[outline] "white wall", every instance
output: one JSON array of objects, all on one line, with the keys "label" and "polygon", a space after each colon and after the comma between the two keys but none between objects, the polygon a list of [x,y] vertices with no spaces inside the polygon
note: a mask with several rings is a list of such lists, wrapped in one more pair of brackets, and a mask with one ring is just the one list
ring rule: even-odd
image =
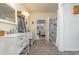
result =
[{"label": "white wall", "polygon": [[[75,5],[79,5],[79,4],[72,4],[70,3],[70,4],[67,3],[67,4],[62,4],[61,6],[59,6],[60,8],[59,9],[62,10],[59,12],[59,18],[58,18],[58,36],[57,36],[57,45],[58,45],[59,50],[61,50],[61,51],[79,51],[79,26],[78,25],[79,25],[79,14],[77,15],[76,14],[73,14],[73,8]],[[63,11],[63,12],[62,12]]]},{"label": "white wall", "polygon": [[[37,20],[41,20],[39,19],[44,20],[45,20],[46,23],[45,24],[46,28],[45,26],[46,30],[45,28],[46,34],[46,38],[49,42],[49,18],[52,18],[57,17],[57,14],[52,12],[46,12],[48,13],[44,12],[39,13],[41,12],[33,12],[35,13],[30,13],[29,20],[30,23],[30,27],[29,28],[31,32],[37,32]],[[31,23],[34,22],[34,24]]]}]

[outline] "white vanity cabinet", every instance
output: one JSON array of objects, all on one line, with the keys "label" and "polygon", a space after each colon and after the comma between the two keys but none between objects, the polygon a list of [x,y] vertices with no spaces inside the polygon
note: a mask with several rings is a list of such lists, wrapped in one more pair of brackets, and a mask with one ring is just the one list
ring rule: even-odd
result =
[{"label": "white vanity cabinet", "polygon": [[19,34],[14,34],[8,35],[1,37],[0,38],[0,54],[3,55],[1,54],[6,55],[17,55],[15,54],[19,55],[26,46],[28,46],[27,48],[28,50],[27,52],[29,52],[29,39],[30,36],[29,33],[17,33]]}]

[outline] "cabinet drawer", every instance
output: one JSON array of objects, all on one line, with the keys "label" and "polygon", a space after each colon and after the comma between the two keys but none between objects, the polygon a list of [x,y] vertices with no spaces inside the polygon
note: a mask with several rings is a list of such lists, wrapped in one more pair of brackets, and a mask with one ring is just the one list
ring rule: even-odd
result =
[{"label": "cabinet drawer", "polygon": [[25,40],[23,36],[19,36],[17,39],[17,45],[24,41]]},{"label": "cabinet drawer", "polygon": [[30,43],[28,42],[27,40],[23,42],[24,47]]},{"label": "cabinet drawer", "polygon": [[23,48],[23,43],[21,43],[17,45],[17,50]]},{"label": "cabinet drawer", "polygon": [[18,46],[17,44],[17,49],[18,55],[24,48],[23,42],[22,41]]},{"label": "cabinet drawer", "polygon": [[29,36],[28,35],[24,35],[25,40],[26,39],[29,39]]},{"label": "cabinet drawer", "polygon": [[19,37],[18,37],[17,41],[19,42],[23,40],[24,40],[23,36]]}]

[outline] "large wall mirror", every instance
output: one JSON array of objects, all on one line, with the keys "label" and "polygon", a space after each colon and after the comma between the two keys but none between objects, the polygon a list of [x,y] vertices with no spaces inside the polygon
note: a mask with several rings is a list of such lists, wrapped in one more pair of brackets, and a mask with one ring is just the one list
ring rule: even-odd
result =
[{"label": "large wall mirror", "polygon": [[0,20],[9,21],[10,22],[14,22],[15,24],[15,10],[9,6],[5,3],[0,3]]}]

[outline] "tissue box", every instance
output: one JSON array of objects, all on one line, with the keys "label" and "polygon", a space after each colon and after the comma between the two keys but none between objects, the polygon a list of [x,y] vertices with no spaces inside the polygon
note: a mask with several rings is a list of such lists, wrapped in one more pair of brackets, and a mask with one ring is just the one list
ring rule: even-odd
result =
[{"label": "tissue box", "polygon": [[0,31],[0,36],[4,36],[5,35],[5,31]]},{"label": "tissue box", "polygon": [[79,14],[79,4],[78,6],[74,6],[73,11],[74,14]]}]

